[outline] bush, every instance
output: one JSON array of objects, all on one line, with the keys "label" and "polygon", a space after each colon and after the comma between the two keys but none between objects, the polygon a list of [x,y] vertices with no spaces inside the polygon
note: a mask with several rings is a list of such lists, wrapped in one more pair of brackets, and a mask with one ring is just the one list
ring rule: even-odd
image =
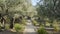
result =
[{"label": "bush", "polygon": [[1,31],[1,27],[0,25],[0,29]]},{"label": "bush", "polygon": [[42,27],[38,29],[38,34],[48,34],[46,30]]},{"label": "bush", "polygon": [[38,24],[37,21],[34,20],[32,21],[34,25],[37,25]]},{"label": "bush", "polygon": [[54,29],[56,32],[60,30],[59,25],[57,22],[58,21],[54,21],[53,25]]},{"label": "bush", "polygon": [[0,24],[0,31],[1,29],[1,22]]},{"label": "bush", "polygon": [[24,17],[22,20],[22,24],[26,25],[26,19]]},{"label": "bush", "polygon": [[19,24],[15,24],[14,27],[17,32],[18,32],[22,31],[24,27],[22,26],[24,25]]},{"label": "bush", "polygon": [[57,33],[59,31],[59,27],[57,26],[55,26],[54,29]]},{"label": "bush", "polygon": [[10,26],[9,24],[5,24],[5,29],[7,29],[8,30]]}]

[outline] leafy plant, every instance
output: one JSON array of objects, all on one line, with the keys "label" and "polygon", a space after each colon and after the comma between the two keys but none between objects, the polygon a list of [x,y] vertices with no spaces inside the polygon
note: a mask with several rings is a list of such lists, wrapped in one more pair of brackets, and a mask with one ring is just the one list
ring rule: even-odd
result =
[{"label": "leafy plant", "polygon": [[60,30],[58,22],[55,20],[53,24],[54,29],[56,32]]},{"label": "leafy plant", "polygon": [[14,27],[17,32],[19,32],[23,30],[23,25],[19,24],[15,24]]},{"label": "leafy plant", "polygon": [[34,20],[32,21],[34,25],[37,25],[37,21]]},{"label": "leafy plant", "polygon": [[5,29],[9,30],[7,29],[9,29],[9,24],[5,24]]},{"label": "leafy plant", "polygon": [[38,30],[38,34],[48,34],[46,30],[42,27],[41,26]]},{"label": "leafy plant", "polygon": [[24,17],[22,20],[22,24],[26,25],[26,19]]},{"label": "leafy plant", "polygon": [[0,28],[1,30],[1,25]]},{"label": "leafy plant", "polygon": [[57,26],[55,26],[54,29],[56,32],[59,31],[59,27]]}]

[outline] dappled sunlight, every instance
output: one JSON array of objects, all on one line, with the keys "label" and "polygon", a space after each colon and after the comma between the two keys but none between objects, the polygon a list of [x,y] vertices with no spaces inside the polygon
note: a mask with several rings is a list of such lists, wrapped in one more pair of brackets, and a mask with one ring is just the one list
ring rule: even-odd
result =
[{"label": "dappled sunlight", "polygon": [[60,0],[0,0],[0,34],[60,34]]},{"label": "dappled sunlight", "polygon": [[26,28],[25,26],[24,34],[37,34],[37,33],[34,29],[36,28],[31,24],[33,23],[27,23]]}]

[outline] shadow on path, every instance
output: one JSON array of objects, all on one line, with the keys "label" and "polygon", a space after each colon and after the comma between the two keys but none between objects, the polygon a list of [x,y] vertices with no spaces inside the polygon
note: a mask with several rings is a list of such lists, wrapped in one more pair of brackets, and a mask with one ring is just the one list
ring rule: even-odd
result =
[{"label": "shadow on path", "polygon": [[[1,31],[0,34],[16,34],[18,33],[17,32],[5,31]],[[19,33],[17,34],[22,34],[23,33]]]}]

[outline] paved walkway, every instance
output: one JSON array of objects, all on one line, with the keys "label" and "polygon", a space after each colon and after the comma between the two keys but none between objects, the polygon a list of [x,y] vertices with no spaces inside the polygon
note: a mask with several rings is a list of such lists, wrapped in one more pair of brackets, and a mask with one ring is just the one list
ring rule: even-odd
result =
[{"label": "paved walkway", "polygon": [[33,26],[31,22],[28,22],[26,26],[25,27],[24,34],[37,34],[35,30],[34,31],[35,27],[36,26]]},{"label": "paved walkway", "polygon": [[[0,34],[16,34],[18,33],[17,32],[5,31],[0,31]],[[23,33],[19,33],[17,34],[22,34]]]}]

